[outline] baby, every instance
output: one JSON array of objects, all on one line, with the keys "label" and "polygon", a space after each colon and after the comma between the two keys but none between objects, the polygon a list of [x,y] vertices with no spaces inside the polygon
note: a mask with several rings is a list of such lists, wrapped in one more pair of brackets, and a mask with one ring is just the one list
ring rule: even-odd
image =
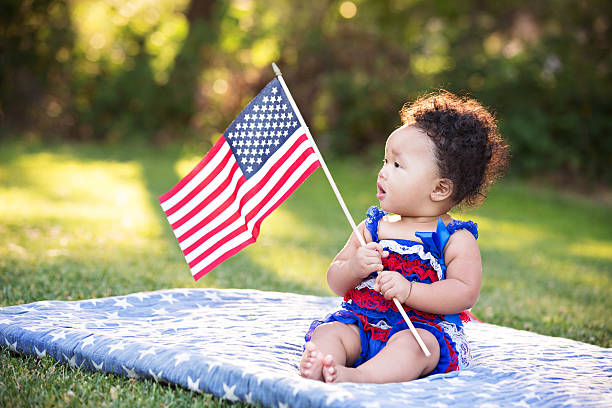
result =
[{"label": "baby", "polygon": [[[381,206],[369,208],[365,221],[356,228],[367,244],[363,247],[354,232],[332,262],[327,273],[328,284],[335,294],[345,297],[340,310],[312,323],[305,337],[307,342],[299,366],[300,376],[327,382],[362,382],[379,383],[408,381],[432,374],[448,372],[466,367],[471,359],[470,350],[462,328],[463,322],[470,320],[467,311],[477,300],[481,285],[481,260],[477,241],[477,225],[470,221],[455,220],[447,213],[458,204],[473,206],[483,201],[487,187],[504,172],[509,152],[498,131],[494,117],[475,100],[462,98],[444,91],[404,105],[400,113],[403,125],[387,138],[383,165],[377,179],[377,197]],[[394,304],[393,297],[398,299],[431,354],[427,358]]]}]

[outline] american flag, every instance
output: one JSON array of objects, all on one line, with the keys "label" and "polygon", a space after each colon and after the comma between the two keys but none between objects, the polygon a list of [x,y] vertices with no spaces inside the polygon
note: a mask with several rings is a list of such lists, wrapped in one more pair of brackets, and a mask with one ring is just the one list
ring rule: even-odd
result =
[{"label": "american flag", "polygon": [[307,133],[307,128],[279,81],[276,77],[254,98],[229,126],[212,148],[191,172],[169,191],[158,198],[177,239],[195,280],[197,280],[246,246],[256,241],[262,220],[284,201],[320,164]]}]

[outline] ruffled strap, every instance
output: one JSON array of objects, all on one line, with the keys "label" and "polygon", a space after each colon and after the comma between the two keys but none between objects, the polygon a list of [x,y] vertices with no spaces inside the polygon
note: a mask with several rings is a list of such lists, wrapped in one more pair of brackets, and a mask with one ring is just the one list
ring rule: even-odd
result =
[{"label": "ruffled strap", "polygon": [[451,235],[458,230],[462,229],[466,229],[468,231],[473,235],[475,239],[478,239],[478,227],[476,223],[470,221],[452,220],[447,226],[448,231]]},{"label": "ruffled strap", "polygon": [[378,225],[382,217],[388,214],[387,212],[383,210],[376,206],[371,206],[368,210],[366,215],[365,226],[370,233],[372,237],[373,241],[378,241]]}]

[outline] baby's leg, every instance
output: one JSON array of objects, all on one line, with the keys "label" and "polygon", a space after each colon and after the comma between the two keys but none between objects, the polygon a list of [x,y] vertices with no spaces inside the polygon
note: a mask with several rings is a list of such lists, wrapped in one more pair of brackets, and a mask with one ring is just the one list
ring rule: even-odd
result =
[{"label": "baby's leg", "polygon": [[400,382],[414,380],[431,372],[438,364],[440,353],[439,345],[434,335],[425,330],[417,329],[424,342],[431,353],[430,358],[426,357],[412,334],[408,329],[395,333],[389,340],[385,347],[373,358],[356,368],[345,367],[332,357],[326,356],[323,361],[323,377],[326,382],[358,382],[377,383]]},{"label": "baby's leg", "polygon": [[318,326],[313,333],[310,342],[306,344],[305,349],[300,365],[300,374],[304,377],[319,380],[323,380],[322,371],[323,358],[328,355],[338,364],[351,364],[358,359],[361,352],[361,346],[359,333],[356,325],[351,325],[338,322],[330,322]]}]

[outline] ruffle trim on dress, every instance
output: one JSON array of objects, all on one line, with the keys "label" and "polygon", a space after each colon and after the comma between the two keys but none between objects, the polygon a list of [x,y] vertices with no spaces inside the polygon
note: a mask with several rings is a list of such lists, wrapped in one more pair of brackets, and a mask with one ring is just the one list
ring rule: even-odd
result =
[{"label": "ruffle trim on dress", "polygon": [[460,229],[465,229],[471,233],[475,239],[478,239],[478,227],[476,222],[470,221],[453,220],[446,226],[451,236],[455,232]]},{"label": "ruffle trim on dress", "polygon": [[463,329],[455,324],[444,321],[437,323],[451,339],[455,344],[455,350],[457,354],[458,362],[458,369],[468,368],[472,360],[471,350]]},{"label": "ruffle trim on dress", "polygon": [[372,237],[373,241],[378,241],[378,225],[381,218],[388,214],[387,212],[383,210],[376,206],[372,206],[367,210],[365,225]]},{"label": "ruffle trim on dress", "polygon": [[388,249],[401,255],[418,255],[421,260],[425,261],[429,261],[431,266],[436,272],[439,280],[444,279],[444,272],[437,258],[430,252],[426,252],[423,245],[419,244],[411,245],[404,245],[394,240],[383,239],[379,242],[383,247]]}]

